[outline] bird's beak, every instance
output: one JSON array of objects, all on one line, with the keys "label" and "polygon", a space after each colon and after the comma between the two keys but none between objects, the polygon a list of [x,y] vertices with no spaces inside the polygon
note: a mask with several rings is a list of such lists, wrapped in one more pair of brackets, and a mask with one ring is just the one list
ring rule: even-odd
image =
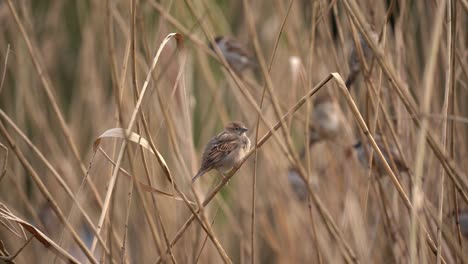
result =
[{"label": "bird's beak", "polygon": [[248,131],[248,129],[244,127],[242,128],[241,129],[242,133],[244,133]]}]

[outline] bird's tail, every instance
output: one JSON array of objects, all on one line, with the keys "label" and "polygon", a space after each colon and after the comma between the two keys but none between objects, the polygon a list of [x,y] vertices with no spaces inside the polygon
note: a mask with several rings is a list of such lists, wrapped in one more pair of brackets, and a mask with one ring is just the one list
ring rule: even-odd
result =
[{"label": "bird's tail", "polygon": [[192,184],[201,176],[205,173],[205,171],[200,169],[196,175],[192,178]]}]

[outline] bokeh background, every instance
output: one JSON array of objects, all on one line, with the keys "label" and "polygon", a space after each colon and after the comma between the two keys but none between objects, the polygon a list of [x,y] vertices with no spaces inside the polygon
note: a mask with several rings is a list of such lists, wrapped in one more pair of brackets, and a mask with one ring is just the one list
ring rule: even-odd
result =
[{"label": "bokeh background", "polygon": [[[210,0],[195,1],[147,0],[66,1],[60,0],[20,1],[4,0],[0,2],[0,209],[0,255],[4,259],[19,252],[15,263],[65,263],[68,255],[81,262],[126,263],[338,263],[350,262],[371,263],[463,263],[468,261],[465,236],[468,231],[466,216],[468,184],[467,172],[468,74],[468,2],[464,0],[409,1],[401,0],[290,1],[284,0],[244,1]],[[327,93],[339,104],[344,126],[338,138],[317,143],[310,150],[305,160],[298,159],[298,153],[305,147],[314,96],[283,123],[286,129],[277,132],[254,154],[243,165],[183,233],[178,232],[193,214],[186,203],[179,198],[182,193],[195,209],[222,180],[218,172],[209,172],[192,185],[190,179],[197,172],[204,144],[231,120],[240,120],[250,128],[248,135],[254,143],[258,114],[255,104],[260,107],[265,80],[271,80],[272,93],[266,92],[258,132],[260,138],[313,87],[336,71],[345,80],[349,72],[348,59],[356,37],[362,30],[355,21],[362,21],[380,35],[379,56],[367,61],[371,71],[358,77],[350,94],[372,134],[380,133],[399,148],[411,172],[396,173],[403,189],[399,192],[391,178],[360,164],[352,147],[358,140],[367,141],[335,79],[328,81],[317,94]],[[258,68],[233,76],[207,45],[218,34],[235,38],[260,61],[269,66],[272,57],[270,73],[265,74]],[[95,139],[109,129],[128,126],[147,76],[149,82],[131,130],[155,146],[161,155],[159,159],[140,143],[128,142],[120,167],[126,171],[119,173],[113,186],[113,168],[124,140],[105,136],[94,149]],[[426,131],[437,141],[446,158],[442,160],[429,145],[419,144],[421,136],[416,120],[426,120]],[[181,46],[173,38],[163,50],[154,71],[148,71],[161,43],[170,32],[181,33]],[[300,199],[290,183],[292,168],[304,169],[298,184],[307,195]],[[409,210],[401,196],[403,191],[416,210]],[[406,110],[405,100],[415,106],[415,114]],[[272,97],[280,103],[280,113],[275,113]],[[92,244],[97,230],[100,238],[96,246]],[[137,186],[129,175],[145,185]],[[254,40],[258,40],[259,50],[255,53]],[[25,223],[35,226],[42,234],[36,232]],[[168,170],[173,178],[172,183],[167,180]],[[45,242],[45,235],[56,244]],[[164,252],[171,243],[170,255]]]}]

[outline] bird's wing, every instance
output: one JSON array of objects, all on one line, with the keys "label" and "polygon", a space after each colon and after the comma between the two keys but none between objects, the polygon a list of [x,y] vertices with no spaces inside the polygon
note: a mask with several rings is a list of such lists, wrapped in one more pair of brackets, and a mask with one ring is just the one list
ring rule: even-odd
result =
[{"label": "bird's wing", "polygon": [[222,160],[234,150],[238,148],[239,142],[238,136],[233,134],[223,132],[215,137],[208,143],[203,156],[203,162],[202,167],[209,169],[213,168],[219,165]]},{"label": "bird's wing", "polygon": [[248,58],[251,58],[252,56],[239,42],[233,39],[228,39],[230,40],[226,42],[226,51],[233,53],[235,53]]}]

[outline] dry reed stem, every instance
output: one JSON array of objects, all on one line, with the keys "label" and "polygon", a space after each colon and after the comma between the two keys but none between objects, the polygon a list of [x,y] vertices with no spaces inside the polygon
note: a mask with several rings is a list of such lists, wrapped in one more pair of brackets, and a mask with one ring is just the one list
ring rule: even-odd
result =
[{"label": "dry reed stem", "polygon": [[[159,90],[156,90],[159,102],[159,104],[169,131],[170,141],[174,148],[174,152],[186,175],[190,178],[190,172],[186,166],[176,139],[176,130],[172,120],[168,112],[168,109],[164,108],[164,104],[160,95]],[[225,263],[230,263],[232,262],[218,240],[212,229],[207,219],[204,214],[200,214],[200,216],[197,215],[197,219],[208,236],[212,241],[217,249],[221,257]],[[174,189],[182,198],[186,203],[188,207],[193,214],[196,214],[191,204],[188,200],[185,195],[178,186],[173,178],[171,173],[167,169],[166,171],[167,175]],[[173,91],[175,91],[175,87],[179,84],[179,81],[183,74],[182,67],[178,74],[175,82]],[[195,196],[195,200],[199,206],[199,208],[202,208],[199,197],[192,185],[192,192]],[[181,65],[185,65],[185,55],[181,55],[182,59]],[[145,126],[146,131],[149,137],[149,129]],[[153,145],[153,141],[150,141],[152,147]],[[167,245],[169,248],[171,247]]]},{"label": "dry reed stem", "polygon": [[[258,148],[255,148],[254,153],[254,165],[253,163],[254,170],[252,180],[252,184],[251,221],[251,263],[254,264],[255,262],[255,229],[256,225],[255,220],[255,216],[256,208],[255,210],[256,198],[256,193],[257,171]],[[279,42],[281,36],[293,3],[293,0],[290,0],[286,13],[279,29],[277,37],[275,41],[274,47],[268,66],[268,75],[270,75],[271,70],[274,60],[278,46]],[[258,142],[260,119],[260,112],[257,116],[255,131],[255,138],[254,142],[256,146]],[[259,108],[262,109],[263,103],[265,98],[266,90],[266,86],[264,83]]]},{"label": "dry reed stem", "polygon": [[[308,186],[309,191],[312,195],[314,201],[319,209],[319,212],[324,219],[328,229],[333,237],[334,237],[341,243],[339,248],[348,262],[356,262],[358,261],[353,251],[348,244],[343,238],[331,216],[320,199],[310,190],[310,186]],[[263,60],[260,54],[258,40],[255,42],[256,34],[250,19],[249,18],[251,37],[253,37],[257,55],[260,56],[260,66],[264,75],[271,98],[272,96],[276,114],[279,115],[279,108],[272,89],[272,83],[268,81],[269,77]],[[238,78],[226,61],[224,57],[217,46],[213,44],[216,52],[223,63],[242,92],[258,113],[261,112],[258,106],[251,97],[251,95],[247,92]],[[304,174],[305,173],[302,167],[298,163],[298,159],[293,149],[288,131],[284,128],[282,128],[282,132],[286,136],[287,146],[285,153],[289,152],[288,159],[290,159],[293,154],[292,163],[299,167],[300,173],[302,178],[305,179]],[[293,108],[301,106],[309,96],[310,96],[317,91],[313,88],[310,95],[304,96]],[[202,27],[209,39],[213,40],[213,38],[206,28],[202,25]],[[189,2],[185,1],[193,13],[195,14]],[[282,123],[278,122],[279,128],[282,127]],[[249,16],[249,10],[246,10],[247,15]],[[277,136],[276,133],[272,133],[273,136]],[[269,126],[268,127],[270,132],[272,132]],[[229,178],[231,177],[226,177],[225,180]],[[329,80],[328,78],[325,82]],[[293,112],[297,110],[296,108]]]},{"label": "dry reed stem", "polygon": [[[240,90],[242,94],[246,97],[247,101],[254,107],[257,113],[261,112],[259,108],[254,99],[244,84],[238,76],[234,72],[220,52],[216,45],[214,45],[215,53],[208,48],[207,48],[205,43],[195,37],[184,27],[174,18],[160,5],[151,0],[151,5],[173,25],[180,31],[189,39],[196,44],[198,48],[205,52],[212,57],[220,62],[222,66],[226,69]],[[205,27],[203,23],[201,25],[205,33],[210,41],[214,39],[212,34]],[[266,119],[263,114],[260,116],[263,123],[271,130]],[[282,145],[281,140],[275,133],[274,135],[275,139]],[[193,13],[194,11],[190,2],[186,2],[186,3]],[[200,20],[201,20],[194,12],[193,14]]]},{"label": "dry reed stem", "polygon": [[52,208],[59,218],[72,235],[72,237],[91,263],[96,264],[98,263],[94,258],[92,254],[83,242],[78,235],[76,231],[71,225],[58,205],[57,201],[53,197],[49,191],[46,186],[40,178],[37,172],[27,160],[21,150],[17,146],[17,145],[4,126],[2,122],[0,122],[0,130],[3,135],[7,140],[11,148],[15,153],[24,168],[29,174],[32,178],[43,195],[49,202]]},{"label": "dry reed stem", "polygon": [[[134,100],[139,99],[138,90],[138,86],[136,72],[136,58],[135,51],[136,35],[135,31],[136,11],[136,0],[130,0],[131,18],[130,22],[131,42],[131,57],[132,61],[131,68],[131,79],[135,95]],[[133,177],[128,188],[127,202],[125,219],[122,245],[120,249],[121,251],[121,262],[123,263],[126,259],[125,255],[126,249],[126,240],[128,232],[128,224],[132,201],[134,184],[137,178]],[[129,157],[131,167],[133,172],[134,157],[130,153],[128,150],[127,154]],[[117,175],[120,167],[115,166],[117,167]],[[121,125],[124,127],[122,121]],[[137,122],[137,129],[139,128]],[[139,130],[136,131],[140,132]]]},{"label": "dry reed stem", "polygon": [[[121,109],[122,97],[124,91],[123,87],[125,79],[125,74],[129,60],[130,52],[131,50],[132,60],[132,82],[135,96],[134,100],[139,97],[139,94],[137,80],[135,72],[135,60],[136,56],[135,51],[135,30],[136,8],[136,1],[131,1],[131,12],[132,18],[131,23],[131,36],[127,36],[128,44],[126,49],[125,58],[123,62],[122,69],[123,74],[121,80],[118,82],[119,86],[116,92],[119,94],[116,99],[116,103],[119,109],[119,114],[117,118],[122,128],[123,126],[123,118]],[[150,226],[151,234],[156,245],[158,252],[161,252],[160,239],[156,230],[156,227],[154,222],[150,215],[149,209],[145,199],[143,198],[141,190],[145,187],[141,183],[136,185],[137,194],[143,204],[144,211],[146,220]],[[145,172],[148,178],[149,178],[145,159],[143,153],[142,145],[138,143],[143,157],[143,163],[145,168]],[[124,33],[127,33],[128,31],[124,24],[120,23],[121,28]],[[160,220],[160,225],[162,229],[164,236],[166,232],[164,226]],[[152,196],[157,214],[159,212],[155,203],[155,198]],[[172,252],[170,252],[171,259],[175,262]],[[109,31],[112,30],[110,21],[109,22]],[[137,130],[140,132],[139,124],[137,122]],[[107,8],[109,13],[110,11],[109,2]],[[146,145],[146,148],[152,151],[149,146]],[[158,153],[157,158],[163,157]],[[115,59],[112,53],[111,57],[114,61]],[[144,114],[142,111],[142,117],[144,122]],[[108,35],[112,37],[111,31]],[[116,10],[116,15],[120,14]],[[149,181],[150,185],[149,186],[151,189],[151,182]],[[110,38],[109,42],[113,43]],[[131,178],[136,181],[135,177]],[[130,160],[134,160],[131,157]],[[160,216],[158,219],[161,220]],[[110,17],[107,19],[110,20]]]},{"label": "dry reed stem", "polygon": [[[396,74],[393,68],[386,60],[382,51],[371,40],[368,33],[368,29],[365,28],[362,16],[358,10],[354,1],[350,0],[345,0],[345,7],[346,7],[357,24],[358,28],[370,46],[374,53],[374,55],[396,91],[408,112],[415,117],[413,121],[417,127],[420,127],[421,121],[417,114],[418,113],[414,100],[404,87],[406,87],[403,82]],[[463,199],[468,203],[468,194],[467,196],[468,184],[466,175],[449,156],[442,152],[440,143],[434,139],[434,138],[431,134],[426,132],[427,141],[436,156],[443,166],[446,172],[454,183],[457,189],[462,195]]]},{"label": "dry reed stem", "polygon": [[[158,205],[156,201],[156,196],[151,195],[155,213],[157,216],[158,223],[162,231],[164,240],[166,246],[170,246],[167,234],[166,227],[162,219],[161,212]],[[155,225],[154,224],[150,215],[151,210],[149,209],[145,199],[144,198],[140,189],[137,189],[139,197],[143,204],[144,208],[145,215],[147,219],[151,226]],[[144,166],[146,176],[149,183],[151,186],[151,179],[147,161],[144,153],[142,148],[140,148]],[[152,226],[153,237],[159,254],[162,254],[161,242],[157,242],[161,239],[157,236],[156,229]],[[175,257],[172,251],[170,251],[169,254],[173,263],[176,263]]]},{"label": "dry reed stem", "polygon": [[10,52],[10,44],[8,44],[7,47],[6,55],[5,56],[5,61],[2,76],[0,83],[0,95],[1,95],[5,79],[7,70],[9,54]]},{"label": "dry reed stem", "polygon": [[5,256],[0,256],[0,260],[4,261],[6,263],[15,263],[14,260],[23,250],[29,243],[34,237],[35,236],[31,236],[31,237],[27,239],[27,240],[14,254],[10,256],[11,255]]},{"label": "dry reed stem", "polygon": [[[197,219],[200,223],[202,227],[207,233],[210,238],[213,242],[221,256],[226,263],[230,263],[231,262],[218,240],[211,229],[206,218],[202,217],[200,218],[197,214]],[[177,156],[181,164],[185,165],[177,145],[175,137],[174,127],[168,114],[166,110],[163,106],[164,105],[159,94],[158,90],[156,90],[158,94],[158,98],[166,121],[170,132],[169,134]],[[187,199],[185,195],[176,184],[171,174],[166,165],[163,166],[166,175],[171,183],[174,189],[182,198],[190,210],[195,214],[194,210],[191,206],[191,202]],[[145,119],[144,114],[142,114],[143,119],[143,123],[147,134],[150,135]],[[157,153],[158,153],[150,136],[150,140],[151,148]],[[182,75],[182,67],[178,74],[178,76],[175,85],[177,85],[179,79]],[[182,59],[181,65],[185,65],[185,57],[183,54]],[[187,173],[188,171],[184,165],[183,167]],[[197,202],[197,194],[194,192]],[[160,161],[162,157],[157,159]],[[149,74],[153,73],[150,70]],[[160,157],[160,155],[157,156]]]},{"label": "dry reed stem", "polygon": [[[336,73],[332,73],[338,83],[338,85],[345,96],[345,98],[349,105],[363,133],[367,138],[380,160],[386,172],[390,177],[401,198],[405,204],[410,211],[414,206],[409,199],[401,184],[388,163],[383,155],[376,142],[374,138],[370,133],[357,107],[351,97],[348,90],[340,76]],[[435,244],[424,226],[422,226],[427,241],[433,252],[434,253],[438,252],[437,251]],[[444,259],[441,260],[445,263]],[[424,197],[420,198],[424,200]],[[420,219],[417,217],[418,221]]]},{"label": "dry reed stem", "polygon": [[[313,66],[314,56],[314,49],[316,42],[316,30],[319,23],[325,15],[325,13],[329,13],[334,5],[336,1],[331,1],[329,5],[320,17],[316,18],[319,11],[318,8],[319,3],[317,2],[312,3],[311,28],[311,39],[310,44],[308,50],[307,71],[309,78],[306,78],[303,67],[301,67],[302,71],[300,72],[302,81],[307,80],[307,87],[312,87]],[[317,263],[321,264],[323,263],[321,251],[319,247],[316,223],[314,219],[310,195],[308,201],[309,217],[311,222],[312,228],[313,241],[316,253]],[[310,135],[309,123],[310,119],[306,118],[305,124],[304,128],[306,137],[305,138],[304,146],[306,146],[306,160],[310,160],[310,149],[308,146],[308,139]],[[310,163],[307,163],[307,170],[306,170],[308,177],[305,181],[309,183],[311,179],[311,168]],[[307,100],[306,110],[308,114],[310,110],[310,104]]]},{"label": "dry reed stem", "polygon": [[[254,152],[255,148],[259,148],[275,134],[273,131],[277,131],[291,115],[295,113],[306,101],[329,81],[332,79],[332,75],[330,75],[323,80],[312,89],[305,95],[286,113],[283,116],[275,125],[272,129],[267,132],[261,139],[256,146],[251,149],[240,164],[232,169],[226,176],[221,183],[216,186],[212,192],[208,194],[203,203],[205,207],[213,198],[226,184],[233,176],[243,164]],[[317,205],[321,214],[321,216],[325,218],[325,222],[332,225],[332,226],[327,225],[330,231],[333,236],[339,236],[339,232],[330,215],[326,210],[324,206],[315,194],[311,192],[310,186],[308,184],[309,191],[314,199],[314,201]],[[177,233],[171,242],[171,246],[174,246],[193,221],[196,216],[191,215]],[[337,241],[341,241],[345,249],[345,256],[354,260],[351,262],[356,262],[355,255],[347,244],[339,237]],[[157,259],[156,263],[161,263],[161,258]],[[350,257],[346,254],[351,254],[351,257]]]},{"label": "dry reed stem", "polygon": [[4,152],[3,164],[1,168],[0,175],[0,183],[6,174],[7,172],[7,164],[9,152],[7,147],[4,145],[0,143],[0,147]]},{"label": "dry reed stem", "polygon": [[[446,78],[446,83],[444,95],[444,100],[442,110],[442,114],[445,115],[445,120],[443,120],[441,141],[442,141],[444,153],[447,149],[447,144],[448,138],[447,136],[449,119],[448,118],[449,111],[448,110],[449,106],[450,94],[453,93],[454,88],[455,56],[455,38],[456,20],[452,16],[456,7],[456,3],[453,1],[447,1],[447,23],[450,30],[447,35],[447,42],[449,43],[448,50],[448,63],[447,75],[450,78]],[[437,237],[437,245],[438,250],[436,262],[440,264],[441,254],[441,244],[442,234],[441,227],[443,223],[444,188],[445,182],[445,173],[442,167],[440,170],[441,176],[440,183],[438,220]],[[450,102],[451,106],[453,106],[454,102]],[[454,137],[450,137],[452,141]]]},{"label": "dry reed stem", "polygon": [[[71,150],[83,173],[86,174],[85,168],[81,159],[77,148],[72,137],[68,127],[59,107],[56,99],[53,93],[54,89],[55,90],[50,79],[47,74],[44,70],[41,64],[39,54],[36,47],[32,43],[21,21],[11,0],[7,1],[10,10],[14,19],[16,23],[19,28],[28,48],[34,67],[42,83],[42,88],[43,88],[52,107],[64,135]],[[94,185],[90,183],[90,185],[97,195],[97,191],[94,186]]]},{"label": "dry reed stem", "polygon": [[[80,196],[82,191],[84,187],[85,182],[88,182],[93,192],[94,197],[101,208],[102,208],[103,201],[99,195],[97,190],[94,184],[90,178],[88,178],[89,174],[89,170],[91,167],[94,157],[95,151],[91,160],[89,167],[86,171],[85,175],[79,188],[76,196]],[[115,57],[115,53],[113,43],[112,41],[113,37],[113,32],[111,27],[110,18],[110,1],[107,1],[107,21],[109,24],[107,28],[108,29],[107,33],[109,49],[110,53],[112,68],[116,71],[114,63]],[[115,92],[116,96],[116,104],[118,108],[120,114],[116,116],[121,125],[124,120],[120,120],[121,112],[121,101],[119,98],[123,97],[117,88]],[[112,238],[117,241],[118,244],[120,244],[121,238],[117,235],[115,231],[111,229],[112,234]],[[74,213],[76,208],[74,203],[71,209],[67,218],[70,219]],[[111,252],[104,246],[107,254]],[[125,78],[125,74],[122,75],[122,83]],[[60,244],[63,237],[63,230],[62,232],[62,236],[59,243]],[[124,66],[122,70],[125,73],[126,69]],[[120,82],[117,82],[114,80],[115,84]],[[122,88],[123,84],[120,85]],[[121,89],[122,91],[125,89]]]},{"label": "dry reed stem", "polygon": [[74,205],[78,208],[80,212],[84,217],[88,226],[90,227],[94,234],[98,236],[99,241],[106,251],[109,249],[105,246],[104,240],[98,235],[97,230],[92,221],[90,217],[86,212],[78,200],[77,196],[75,196],[72,190],[63,178],[47,159],[41,152],[22,131],[18,127],[6,114],[3,110],[0,109],[0,115],[2,119],[6,121],[23,140],[28,146],[39,158],[59,183],[61,187],[65,190],[67,194],[72,200]]},{"label": "dry reed stem", "polygon": [[[218,47],[212,43],[215,50],[215,53],[207,48],[205,43],[202,42],[194,37],[179,23],[172,17],[158,4],[153,1],[149,2],[172,24],[181,32],[186,32],[189,39],[195,43],[201,49],[206,52],[211,56],[219,61],[223,67],[227,70],[231,78],[232,78],[242,94],[247,100],[248,103],[255,108],[256,113],[260,113],[262,112],[255,101],[255,100],[239,77],[236,74],[227,62]],[[213,35],[205,26],[202,22],[201,26],[210,41],[214,41]],[[281,146],[287,153],[286,148],[280,137],[275,133],[273,133],[274,138]],[[186,5],[187,5],[194,16],[200,21],[202,20],[195,12],[190,2],[185,1]],[[272,131],[268,124],[267,120],[263,114],[260,115],[262,121],[267,128]]]},{"label": "dry reed stem", "polygon": [[[42,86],[53,109],[55,115],[59,122],[61,130],[64,135],[71,150],[82,172],[85,176],[85,180],[88,182],[93,192],[94,197],[99,205],[103,204],[98,193],[98,192],[94,184],[90,178],[86,177],[87,173],[79,154],[78,150],[72,137],[71,134],[59,107],[53,92],[55,90],[49,77],[43,68],[37,49],[33,44],[30,39],[23,25],[11,0],[8,0],[8,6],[17,26],[19,27],[21,34],[26,44],[37,74],[38,74],[40,81],[41,79]],[[73,209],[70,213],[70,216],[73,211]]]},{"label": "dry reed stem", "polygon": [[[166,247],[170,247],[170,245],[165,225],[162,219],[161,212],[154,196],[152,196],[152,200],[154,208],[158,217],[158,223],[161,229]],[[161,248],[160,241],[158,244],[157,240],[156,233],[153,226],[154,224],[151,218],[149,217],[150,213],[148,207],[147,209],[146,201],[142,199],[145,209],[145,214],[152,227],[153,236],[157,245],[158,254],[161,255],[163,249]],[[146,177],[151,186],[151,179],[149,170],[144,153],[142,148],[140,148],[144,166]],[[149,126],[146,118],[144,112],[142,112],[141,120],[148,137],[151,138],[149,131]],[[143,39],[144,47],[146,52],[146,56],[150,55],[150,50],[146,35],[142,35]],[[172,262],[176,263],[175,256],[170,248],[169,255]],[[186,55],[184,52],[183,57],[180,63],[182,65],[186,65]],[[181,66],[178,75],[177,80],[174,85],[175,86],[177,85],[179,78],[182,74],[183,71]],[[152,152],[152,148],[156,149],[153,142],[151,141],[150,149]],[[155,87],[158,83],[158,79],[153,79]],[[161,128],[163,122],[161,119],[160,126],[157,131]],[[159,75],[162,76],[166,72],[165,70]],[[166,108],[169,104],[170,100],[167,101]],[[175,94],[175,88],[171,97]],[[171,175],[167,175],[165,176],[171,177]],[[142,32],[146,32],[143,29]],[[171,56],[171,62],[173,61]],[[143,22],[141,26],[143,27]],[[155,90],[159,91],[158,89]],[[159,99],[159,92],[158,97]]]},{"label": "dry reed stem", "polygon": [[[173,199],[177,201],[183,201],[181,197],[177,197],[167,192],[162,191],[153,187],[150,185],[145,184],[137,180],[138,184],[140,187],[142,191],[153,193],[165,197]],[[106,152],[100,147],[99,146],[99,150],[110,163],[114,166],[116,165],[116,164]],[[120,170],[127,178],[132,179],[134,176],[124,169],[120,167]],[[149,150],[152,152],[151,148]]]},{"label": "dry reed stem", "polygon": [[[170,141],[174,149],[175,154],[185,173],[189,178],[191,174],[186,166],[178,145],[176,137],[175,127],[167,109],[164,106],[159,90],[156,90],[159,103],[162,112],[169,131]],[[197,219],[200,223],[204,231],[207,232],[207,236],[211,239],[218,251],[221,257],[225,263],[231,263],[231,261],[227,255],[225,251],[219,242],[210,225],[207,219],[202,214],[202,217],[197,217]],[[170,181],[174,190],[178,193],[186,203],[191,212],[195,215],[195,212],[189,201],[181,190],[176,183],[171,174],[167,171],[168,172],[167,176],[171,179]],[[178,74],[175,82],[173,91],[175,92],[182,74],[182,70]],[[192,193],[194,194],[196,203],[200,206],[199,197],[192,185]],[[145,130],[149,137],[150,134],[149,129],[147,125],[145,125]],[[168,240],[166,240],[168,248],[170,249],[170,245]],[[184,61],[181,65],[185,65],[185,55],[184,57]],[[155,146],[152,140],[151,142],[151,146]],[[166,106],[170,103],[168,102]],[[145,124],[147,122],[144,120]]]},{"label": "dry reed stem", "polygon": [[1,260],[6,262],[11,261],[28,245],[32,238],[36,238],[44,247],[51,251],[57,256],[66,261],[72,263],[79,263],[75,258],[71,256],[68,252],[55,243],[48,237],[39,230],[32,225],[23,220],[12,213],[2,204],[2,208],[0,208],[0,218],[15,222],[17,224],[22,228],[26,229],[32,235],[27,239],[23,239],[27,241],[19,248],[15,254],[4,257],[0,257],[0,261]]},{"label": "dry reed stem", "polygon": [[[467,201],[467,197],[465,192],[466,188],[466,182],[463,181],[464,177],[461,176],[462,172],[457,167],[455,163],[445,154],[440,150],[440,146],[434,139],[432,135],[426,132],[427,134],[427,140],[432,149],[437,157],[441,162],[444,168],[454,182],[458,190],[462,193],[462,197]],[[409,100],[406,98],[411,98],[408,94],[404,95],[402,88],[402,83],[400,79],[396,77],[392,69],[388,64],[383,61],[383,56],[380,50],[376,47],[374,43],[369,42],[379,62],[383,68],[385,73],[389,77],[391,81],[405,105],[410,114],[415,115],[416,113],[414,104],[413,100]],[[365,30],[360,23],[362,23],[362,15],[358,15],[357,18],[359,28],[365,37],[368,38]],[[347,9],[352,8],[352,15],[356,15],[353,12],[357,12],[355,6],[351,6],[347,5]],[[417,126],[419,126],[421,121],[417,117],[414,121]],[[434,250],[431,245],[432,250]]]},{"label": "dry reed stem", "polygon": [[[181,40],[181,36],[175,33],[173,33],[168,35],[161,45],[153,60],[151,67],[144,84],[141,90],[140,95],[136,104],[127,128],[126,131],[127,138],[132,129],[136,119],[136,117],[139,112],[141,104],[148,86],[151,73],[154,69],[157,63],[162,50],[170,39],[175,38],[179,43]],[[98,223],[97,229],[99,233],[101,229],[108,209],[114,186],[116,182],[117,175],[121,164],[126,147],[127,141],[125,140],[122,144],[119,152],[115,168],[113,170],[112,178],[111,178],[106,196]],[[96,238],[94,238],[92,244],[91,251],[94,252],[96,245]]]},{"label": "dry reed stem", "polygon": [[[425,134],[428,129],[428,120],[423,118],[420,128],[419,126],[417,149],[416,148],[415,175],[415,179],[412,191],[412,201],[413,207],[411,213],[410,244],[410,263],[414,264],[417,260],[417,248],[418,224],[416,219],[419,214],[421,209],[423,206],[423,195],[421,187],[421,183],[423,171],[423,166],[425,154],[426,141]],[[422,85],[425,89],[421,112],[429,112],[430,106],[430,101],[432,94],[434,85],[432,78],[434,74],[436,63],[436,58],[439,48],[440,39],[442,35],[442,24],[445,13],[446,5],[443,4],[438,10],[434,22],[434,26],[429,57],[425,69]]]},{"label": "dry reed stem", "polygon": [[[314,259],[318,262],[382,262],[389,258],[401,263],[409,261],[409,210],[401,196],[388,182],[392,176],[368,182],[369,192],[366,197],[366,176],[350,146],[360,130],[340,90],[326,88],[347,114],[342,138],[307,149],[305,164],[297,164],[295,148],[302,147],[309,122],[310,102],[293,116],[286,117],[283,126],[253,162],[247,161],[234,180],[214,197],[216,202],[206,206],[196,197],[201,188],[209,195],[218,183],[218,178],[207,178],[190,191],[187,179],[195,169],[201,144],[224,123],[238,118],[259,129],[250,136],[252,140],[269,131],[282,114],[328,72],[347,73],[346,55],[353,36],[360,34],[365,39],[366,19],[381,29],[379,41],[368,45],[377,49],[354,90],[353,97],[372,136],[376,130],[383,135],[382,152],[394,143],[407,165],[414,169],[414,152],[421,119],[429,123],[424,135],[432,150],[424,152],[423,211],[414,218],[422,229],[417,236],[418,262],[441,262],[452,263],[468,261],[458,218],[467,201],[468,187],[463,159],[466,155],[466,105],[462,102],[468,90],[464,24],[467,18],[462,1],[450,1],[456,4],[446,9],[462,8],[444,28],[447,32],[440,39],[440,48],[433,76],[434,94],[430,100],[430,112],[420,112],[422,101],[424,90],[422,79],[429,56],[435,14],[440,3],[359,0],[335,1],[294,1],[290,10],[284,0],[251,2],[246,13],[242,1],[165,2],[141,1],[130,9],[129,1],[94,3],[90,6],[78,3],[72,12],[62,1],[48,0],[46,6],[22,2],[16,4],[21,20],[42,58],[41,65],[57,88],[57,99],[77,147],[92,156],[85,178],[76,179],[77,164],[43,89],[30,89],[42,84],[22,36],[7,4],[0,8],[0,21],[5,22],[2,67],[9,42],[11,47],[0,103],[3,111],[37,147],[68,185],[92,219],[97,222],[102,204],[100,199],[112,176],[121,139],[106,140],[110,148],[95,158],[89,143],[97,134],[110,127],[125,128],[139,96],[139,83],[150,69],[147,60],[167,32],[176,31],[186,33],[188,57],[182,74],[173,63],[173,54],[165,53],[153,74],[133,130],[140,138],[136,145],[129,144],[117,173],[125,175],[123,182],[116,182],[101,236],[109,251],[98,245],[95,258],[100,261],[147,262],[159,257],[161,262],[221,262],[216,244],[206,243],[212,237],[220,243],[233,262],[302,262]],[[45,199],[14,154],[6,159],[0,144],[0,162],[7,170],[0,179],[3,194],[0,198],[43,230],[79,261],[87,261],[63,225],[51,229],[40,208]],[[207,44],[214,35],[233,36],[246,45],[255,37],[262,43],[261,54],[271,55],[279,26],[288,12],[289,17],[283,30],[274,65],[265,77],[262,71],[236,76],[217,51],[208,50]],[[84,241],[93,232],[69,195],[27,143],[0,116],[18,147],[62,208],[73,207],[67,218]],[[310,202],[294,199],[284,173],[288,166],[302,167],[300,175],[309,184]],[[46,254],[45,262],[56,256],[32,242],[13,260],[20,262]],[[409,194],[414,181],[413,171],[399,175],[392,157],[386,157],[401,186]],[[8,249],[15,250],[25,244],[5,228],[6,234],[2,238]],[[181,233],[176,247],[172,239],[188,216],[199,222]],[[279,109],[275,106],[267,86],[249,76],[271,78]],[[287,62],[291,54],[307,62],[294,75]],[[372,146],[369,157],[380,163],[380,159]],[[158,190],[167,191],[168,199],[158,199]],[[91,178],[97,188],[93,198]],[[126,232],[125,247],[119,237]],[[50,210],[51,221],[57,222],[54,212]],[[11,149],[6,138],[1,137],[7,149]],[[7,255],[5,247],[0,245],[1,255]],[[148,139],[147,147],[143,146],[141,137]],[[162,156],[152,156],[156,147]],[[128,179],[132,180],[133,188],[128,189]],[[419,237],[426,231],[430,238]],[[90,172],[100,176],[87,178]],[[130,189],[132,202],[127,202]]]},{"label": "dry reed stem", "polygon": [[[205,225],[205,221],[202,220],[198,215],[195,210],[195,209],[190,205],[194,203],[188,200],[186,196],[181,190],[175,182],[173,177],[169,170],[168,171],[167,166],[162,166],[167,177],[172,185],[173,189],[177,192],[186,204],[192,213],[192,215],[196,216],[196,217],[199,222],[201,226],[207,234],[217,248],[221,256],[228,261],[229,258],[220,244],[217,239],[209,228],[211,228]],[[153,141],[150,136],[150,145],[154,152],[156,149],[155,145]],[[147,126],[145,126],[145,129],[148,135],[150,134]],[[168,245],[168,249],[170,252],[172,243],[171,245]],[[162,159],[158,158],[158,162]],[[161,161],[160,164],[161,166]]]}]

